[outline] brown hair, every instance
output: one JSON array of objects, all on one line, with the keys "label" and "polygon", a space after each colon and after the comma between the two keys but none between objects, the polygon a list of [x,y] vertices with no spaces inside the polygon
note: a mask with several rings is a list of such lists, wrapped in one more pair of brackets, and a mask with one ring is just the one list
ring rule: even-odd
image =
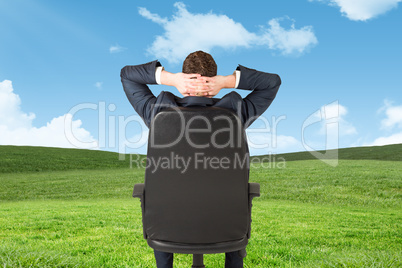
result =
[{"label": "brown hair", "polygon": [[194,73],[200,74],[203,76],[212,77],[217,75],[217,66],[212,56],[209,54],[205,52],[201,51],[195,51],[197,52],[190,53],[186,58],[183,63],[182,72],[187,74]]}]

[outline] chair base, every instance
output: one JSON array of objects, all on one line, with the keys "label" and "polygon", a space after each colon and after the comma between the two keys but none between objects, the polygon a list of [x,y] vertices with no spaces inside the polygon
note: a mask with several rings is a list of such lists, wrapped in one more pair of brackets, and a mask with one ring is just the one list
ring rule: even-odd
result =
[{"label": "chair base", "polygon": [[192,268],[205,268],[205,266],[203,262],[203,254],[193,254],[193,261]]},{"label": "chair base", "polygon": [[168,242],[164,241],[152,240],[148,238],[147,241],[148,245],[152,248],[159,251],[172,253],[195,254],[210,254],[230,252],[237,251],[245,249],[248,243],[248,239],[247,236],[239,240],[220,243],[208,244],[184,244]]}]

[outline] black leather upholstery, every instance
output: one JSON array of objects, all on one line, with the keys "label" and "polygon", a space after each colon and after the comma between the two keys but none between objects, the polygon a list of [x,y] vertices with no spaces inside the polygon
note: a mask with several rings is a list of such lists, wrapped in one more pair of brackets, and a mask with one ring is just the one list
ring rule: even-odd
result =
[{"label": "black leather upholstery", "polygon": [[151,124],[149,140],[145,178],[145,183],[135,185],[133,196],[141,198],[143,218],[144,237],[148,242],[149,246],[159,251],[178,253],[189,253],[196,254],[229,252],[244,249],[247,244],[250,233],[251,213],[251,202],[252,198],[259,195],[259,184],[249,184],[249,156],[245,133],[240,120],[232,111],[221,108],[190,108],[166,109],[157,114]]}]

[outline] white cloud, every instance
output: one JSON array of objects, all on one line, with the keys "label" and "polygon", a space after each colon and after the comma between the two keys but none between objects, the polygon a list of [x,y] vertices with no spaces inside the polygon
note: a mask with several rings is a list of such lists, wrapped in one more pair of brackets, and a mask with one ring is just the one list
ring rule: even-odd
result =
[{"label": "white cloud", "polygon": [[385,106],[380,109],[380,111],[385,111],[386,117],[386,118],[381,121],[381,128],[384,129],[391,129],[395,127],[397,127],[402,128],[402,105],[397,106],[393,106],[389,101],[385,101]]},{"label": "white cloud", "polygon": [[289,55],[294,53],[299,54],[303,53],[304,51],[318,43],[317,39],[314,34],[312,26],[306,26],[296,30],[294,22],[289,30],[284,29],[279,22],[284,18],[276,19],[272,19],[268,22],[269,28],[263,29],[264,33],[260,38],[263,44],[268,44],[270,49],[278,50],[282,52],[282,54]]},{"label": "white cloud", "polygon": [[402,143],[402,132],[394,134],[393,134],[389,136],[385,137],[380,137],[376,139],[370,144],[368,145],[372,145],[376,146],[380,145],[397,144]]},{"label": "white cloud", "polygon": [[80,120],[73,120],[72,115],[67,114],[54,118],[44,126],[37,128],[32,126],[32,122],[35,117],[34,113],[26,114],[20,109],[21,101],[18,95],[13,92],[12,82],[8,80],[4,80],[0,85],[0,145],[20,145],[43,146],[53,147],[76,148],[66,136],[66,132],[65,125],[70,126],[70,133],[74,136],[76,140],[80,141],[81,148],[94,148],[96,141],[87,130],[81,127],[82,123]]},{"label": "white cloud", "polygon": [[254,46],[265,46],[270,49],[280,51],[283,55],[299,54],[304,52],[313,45],[317,44],[317,40],[310,25],[297,30],[293,24],[290,29],[286,29],[280,26],[281,19],[273,19],[268,22],[268,26],[261,26],[261,33],[257,34],[249,31],[243,27],[241,23],[237,22],[225,15],[218,15],[211,12],[204,14],[200,14],[190,13],[182,2],[178,2],[173,5],[178,9],[171,19],[163,18],[156,14],[152,13],[145,8],[139,7],[139,14],[144,17],[162,26],[165,31],[163,35],[157,36],[155,40],[148,49],[147,52],[158,58],[164,58],[171,62],[178,62],[184,59],[190,53],[197,50],[202,50],[208,52],[215,47],[220,47],[225,49],[246,48]]},{"label": "white cloud", "polygon": [[[380,129],[386,132],[384,136],[376,138],[373,142],[365,143],[364,146],[395,144],[402,143],[402,105],[398,105],[394,106],[390,101],[386,100],[384,102],[384,106],[379,109],[379,113],[385,113],[385,118],[381,121],[381,125]],[[390,131],[394,131],[397,133],[390,134]]]},{"label": "white cloud", "polygon": [[342,14],[351,20],[360,21],[365,21],[376,17],[387,12],[392,9],[397,7],[398,3],[402,1],[402,0],[341,0],[309,0],[310,2],[314,1],[325,2],[329,4],[330,6],[334,6],[339,7]]},{"label": "white cloud", "polygon": [[115,45],[110,46],[109,51],[111,53],[118,53],[123,51],[127,49],[127,48],[121,46],[117,44]]},{"label": "white cloud", "polygon": [[22,127],[30,127],[32,121],[36,116],[32,113],[27,114],[21,111],[20,107],[21,101],[18,95],[13,92],[12,82],[9,80],[5,80],[2,82],[0,82],[0,125],[6,125],[11,130],[13,130]]},{"label": "white cloud", "polygon": [[250,154],[251,155],[263,155],[277,153],[292,152],[304,149],[303,148],[300,142],[295,138],[291,136],[281,135],[276,135],[267,132],[263,133],[253,132],[256,130],[261,130],[259,129],[254,129],[250,128],[246,130],[247,138]]},{"label": "white cloud", "polygon": [[306,128],[316,123],[320,123],[320,129],[318,134],[325,135],[332,134],[338,136],[338,135],[342,136],[347,135],[357,134],[357,131],[353,124],[344,119],[348,112],[347,108],[339,103],[340,102],[336,101],[329,104],[323,106],[308,117],[304,122],[305,129]]},{"label": "white cloud", "polygon": [[101,89],[102,89],[103,82],[96,82],[95,85],[96,88]]},{"label": "white cloud", "polygon": [[321,133],[325,133],[326,131],[330,131],[335,130],[335,124],[327,124],[329,123],[337,122],[338,124],[337,129],[339,129],[339,135],[343,136],[344,135],[348,135],[357,134],[357,131],[353,124],[344,119],[348,112],[347,108],[337,102],[334,102],[330,104],[322,107],[321,106],[321,110],[325,112],[325,118],[329,121],[322,121]]},{"label": "white cloud", "polygon": [[159,15],[155,14],[152,13],[145,8],[141,7],[139,7],[139,14],[144,17],[151,20],[152,21],[159,24],[164,24],[168,23],[168,19],[164,18],[161,18]]}]

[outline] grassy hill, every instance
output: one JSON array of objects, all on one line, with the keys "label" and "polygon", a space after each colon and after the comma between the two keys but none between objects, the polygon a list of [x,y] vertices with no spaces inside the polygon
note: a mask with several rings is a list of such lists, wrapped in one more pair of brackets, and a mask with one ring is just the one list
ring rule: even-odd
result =
[{"label": "grassy hill", "polygon": [[[261,184],[261,196],[253,201],[252,235],[246,250],[248,254],[244,261],[247,267],[402,267],[402,176],[401,145],[340,149],[339,165],[333,168],[319,160],[313,160],[309,153],[284,154],[286,166],[251,166],[250,180]],[[155,267],[153,252],[142,236],[141,206],[139,200],[131,198],[133,185],[144,181],[144,168],[129,168],[129,158],[120,162],[116,153],[88,150],[7,146],[0,146],[0,267]],[[207,254],[205,258],[206,267],[224,267],[224,254]],[[175,267],[190,267],[191,256],[178,253],[175,257]]]},{"label": "grassy hill", "polygon": [[[70,149],[42,147],[20,146],[0,146],[0,173],[31,172],[50,171],[100,169],[129,168],[130,164],[130,156],[126,155],[125,160],[119,160],[118,153],[102,151],[79,149]],[[402,144],[396,144],[394,145],[347,148],[339,149],[339,159],[368,160],[402,161]],[[312,160],[316,158],[308,152],[295,152],[297,153],[276,154],[274,160],[283,157],[286,161],[307,160]],[[135,160],[139,156],[141,160],[146,157],[142,155],[132,155]],[[323,150],[318,152],[324,153]]]},{"label": "grassy hill", "polygon": [[[344,148],[338,149],[338,159],[349,160],[373,160],[396,161],[402,161],[402,144],[395,144],[391,145],[379,146],[364,147],[360,147]],[[317,159],[310,153],[306,151],[304,152],[298,152],[292,153],[278,154],[274,155],[276,159],[283,157],[286,161],[309,160]],[[321,153],[326,153],[326,151],[317,151]],[[263,155],[258,157],[264,157]]]},{"label": "grassy hill", "polygon": [[[125,160],[119,160],[119,153],[102,151],[81,149],[71,149],[44,147],[22,146],[0,146],[0,173],[30,172],[51,171],[73,170],[104,169],[127,168],[129,167],[129,156],[125,157]],[[136,157],[139,155],[135,155],[132,157]],[[139,157],[144,158],[144,156],[140,156]]]}]

